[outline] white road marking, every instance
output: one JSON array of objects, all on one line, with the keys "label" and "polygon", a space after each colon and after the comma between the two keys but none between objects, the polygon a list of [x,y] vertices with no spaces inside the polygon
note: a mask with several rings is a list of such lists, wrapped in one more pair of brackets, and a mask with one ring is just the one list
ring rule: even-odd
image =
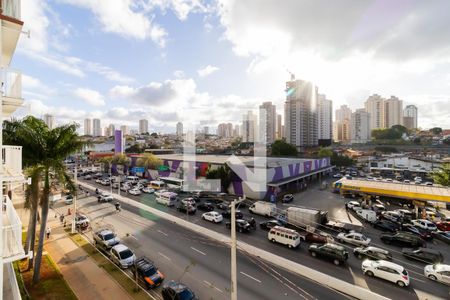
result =
[{"label": "white road marking", "polygon": [[422,282],[422,283],[426,283],[426,281],[422,280],[417,278],[411,277],[411,279]]},{"label": "white road marking", "polygon": [[157,231],[165,236],[167,236],[169,235],[165,233],[160,230],[157,230]]},{"label": "white road marking", "polygon": [[206,253],[203,252],[193,247],[190,247],[191,249],[201,254],[206,256]]},{"label": "white road marking", "polygon": [[159,255],[165,258],[170,261],[172,260],[167,256],[163,254],[160,252],[158,252]]},{"label": "white road marking", "polygon": [[218,288],[211,283],[205,280],[202,281],[209,287],[212,287],[221,293],[223,293],[223,291]]},{"label": "white road marking", "polygon": [[241,271],[240,273],[243,275],[244,275],[250,278],[259,283],[261,283],[261,280],[258,279],[252,276]]}]

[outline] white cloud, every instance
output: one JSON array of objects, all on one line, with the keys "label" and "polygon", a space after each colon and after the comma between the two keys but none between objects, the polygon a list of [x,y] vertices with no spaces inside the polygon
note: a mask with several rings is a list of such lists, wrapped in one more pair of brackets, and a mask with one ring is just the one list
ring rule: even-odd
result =
[{"label": "white cloud", "polygon": [[175,71],[174,71],[173,75],[175,75],[173,76],[177,78],[181,78],[185,77],[185,73],[181,70],[177,70]]},{"label": "white cloud", "polygon": [[203,68],[198,70],[197,72],[200,77],[205,77],[211,74],[220,70],[219,68],[214,66],[209,65]]},{"label": "white cloud", "polygon": [[97,91],[91,89],[85,88],[78,88],[74,91],[74,95],[89,104],[93,106],[102,106],[106,105],[104,97]]}]

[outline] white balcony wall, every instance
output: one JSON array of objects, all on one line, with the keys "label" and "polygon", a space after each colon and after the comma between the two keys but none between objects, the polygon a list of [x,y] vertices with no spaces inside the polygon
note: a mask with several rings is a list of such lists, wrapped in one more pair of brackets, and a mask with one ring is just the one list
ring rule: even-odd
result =
[{"label": "white balcony wall", "polygon": [[[22,166],[22,146],[11,146],[7,145],[2,147],[1,156],[1,166],[0,171],[6,180],[9,177],[19,177],[23,179]],[[13,180],[13,178],[10,179]]]},{"label": "white balcony wall", "polygon": [[7,97],[19,99],[22,99],[22,75],[20,71],[11,69],[9,68],[4,68],[2,71],[3,75],[3,79],[2,92],[3,97]]},{"label": "white balcony wall", "polygon": [[22,223],[9,197],[5,195],[3,199],[3,228],[2,226],[3,234],[3,256],[4,262],[9,262],[14,261],[20,259],[24,257],[24,250],[22,244]]}]

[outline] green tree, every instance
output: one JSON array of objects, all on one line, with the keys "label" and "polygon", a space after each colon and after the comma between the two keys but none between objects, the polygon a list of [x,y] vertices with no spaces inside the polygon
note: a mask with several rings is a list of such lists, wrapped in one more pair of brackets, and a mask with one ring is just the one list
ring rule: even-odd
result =
[{"label": "green tree", "polygon": [[333,155],[333,151],[329,148],[323,148],[321,147],[318,153],[318,158],[332,157],[331,156]]},{"label": "green tree", "polygon": [[435,128],[431,128],[429,131],[434,135],[440,135],[442,132],[442,128],[438,127],[433,127]]},{"label": "green tree", "polygon": [[144,152],[144,151],[143,147],[139,144],[135,144],[125,149],[125,153],[135,153],[139,154]]},{"label": "green tree", "polygon": [[154,155],[155,154],[148,153],[144,153],[142,157],[138,158],[136,164],[140,167],[144,167],[146,171],[149,169],[156,169],[160,166],[163,165],[163,161],[159,158]]},{"label": "green tree", "polygon": [[333,155],[331,157],[331,164],[336,166],[339,167],[348,167],[353,165],[357,162],[356,161],[349,157],[345,155],[341,155],[334,152],[333,151]]},{"label": "green tree", "polygon": [[440,167],[438,171],[432,172],[432,174],[431,174],[434,181],[436,183],[441,185],[450,187],[450,163],[445,163]]},{"label": "green tree", "polygon": [[287,143],[283,140],[276,140],[272,145],[272,155],[275,156],[297,156],[298,154],[297,148],[294,145]]},{"label": "green tree", "polygon": [[103,157],[98,160],[103,166],[103,171],[106,173],[108,173],[111,167],[112,163],[113,156],[106,156],[108,157]]},{"label": "green tree", "polygon": [[211,170],[211,169],[207,171],[206,178],[209,179],[219,179],[221,184],[222,191],[227,192],[227,190],[230,184],[231,184],[232,172],[230,168],[227,164],[225,164],[216,169]]}]

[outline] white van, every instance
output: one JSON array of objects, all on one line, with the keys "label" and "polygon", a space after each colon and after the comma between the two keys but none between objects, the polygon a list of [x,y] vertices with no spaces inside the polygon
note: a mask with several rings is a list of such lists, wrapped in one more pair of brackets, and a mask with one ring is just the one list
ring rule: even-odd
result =
[{"label": "white van", "polygon": [[262,201],[257,201],[249,207],[249,211],[252,213],[270,217],[275,215],[276,213],[276,204],[268,202]]},{"label": "white van", "polygon": [[135,176],[127,176],[126,179],[127,182],[132,182],[130,183],[135,184],[139,182],[139,177]]},{"label": "white van", "polygon": [[273,242],[277,242],[286,245],[290,248],[295,248],[299,246],[300,244],[300,235],[294,230],[278,226],[275,226],[269,231],[268,235],[268,239]]},{"label": "white van", "polygon": [[360,209],[356,211],[356,213],[357,215],[362,218],[366,221],[371,222],[371,223],[376,221],[377,220],[377,216],[375,211],[366,209]]},{"label": "white van", "polygon": [[176,202],[177,198],[177,194],[172,192],[164,192],[166,193],[161,193],[161,194],[157,196],[156,201],[157,203],[162,204],[168,206],[174,206]]}]

